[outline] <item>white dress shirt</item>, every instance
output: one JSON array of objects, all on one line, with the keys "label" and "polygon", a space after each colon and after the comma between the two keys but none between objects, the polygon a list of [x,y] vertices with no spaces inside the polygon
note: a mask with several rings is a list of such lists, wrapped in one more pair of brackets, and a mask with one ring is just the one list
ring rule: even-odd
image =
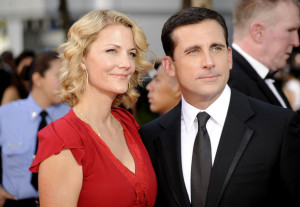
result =
[{"label": "white dress shirt", "polygon": [[[193,149],[194,143],[198,129],[197,114],[203,111],[198,109],[186,102],[183,96],[182,99],[182,103],[181,126],[181,146],[182,168],[185,185],[188,193],[189,198],[191,201],[191,173],[192,159]],[[210,115],[209,121],[208,119],[206,126],[210,139],[211,145],[212,161],[213,165],[216,154],[221,135],[227,114],[231,95],[231,90],[227,84],[219,98],[204,111]]]},{"label": "white dress shirt", "polygon": [[269,69],[261,63],[249,55],[240,48],[237,44],[233,43],[232,46],[235,50],[241,54],[248,62],[258,74],[266,83],[267,85],[276,97],[282,106],[282,107],[287,108],[286,104],[285,103],[274,85],[275,80],[271,79],[265,79],[265,78],[269,72]]}]

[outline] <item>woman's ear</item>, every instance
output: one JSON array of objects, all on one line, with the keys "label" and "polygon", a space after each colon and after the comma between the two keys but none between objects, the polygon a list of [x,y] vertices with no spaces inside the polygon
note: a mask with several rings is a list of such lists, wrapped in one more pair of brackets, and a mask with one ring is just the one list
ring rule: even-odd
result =
[{"label": "woman's ear", "polygon": [[167,75],[172,77],[176,76],[176,73],[172,58],[169,56],[165,56],[162,60],[162,64],[165,72],[166,72]]},{"label": "woman's ear", "polygon": [[86,70],[85,59],[83,58],[81,62],[81,66],[83,70]]}]

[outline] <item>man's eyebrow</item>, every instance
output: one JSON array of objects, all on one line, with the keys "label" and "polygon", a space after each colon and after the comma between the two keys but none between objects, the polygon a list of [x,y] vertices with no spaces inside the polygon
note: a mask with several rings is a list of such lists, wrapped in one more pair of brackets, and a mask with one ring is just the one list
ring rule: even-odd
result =
[{"label": "man's eyebrow", "polygon": [[225,44],[221,43],[214,43],[210,46],[213,47],[220,47],[225,48],[226,47]]},{"label": "man's eyebrow", "polygon": [[[192,45],[194,46],[191,46],[185,49],[184,51],[185,53],[192,50],[196,50],[201,49],[201,46],[197,45]],[[225,44],[216,42],[217,43],[212,43],[210,47],[219,47],[226,48],[226,45]]]},{"label": "man's eyebrow", "polygon": [[192,46],[191,46],[185,49],[184,52],[186,52],[192,50],[199,49],[202,47],[198,45],[194,45]]}]

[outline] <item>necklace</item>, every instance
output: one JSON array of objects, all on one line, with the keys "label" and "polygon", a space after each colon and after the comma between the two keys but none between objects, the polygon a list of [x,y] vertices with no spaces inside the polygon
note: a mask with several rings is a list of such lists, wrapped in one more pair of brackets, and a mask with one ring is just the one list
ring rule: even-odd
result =
[{"label": "necklace", "polygon": [[77,116],[78,114],[82,121],[83,121],[89,125],[96,133],[99,137],[101,137],[100,134],[100,133],[97,128],[96,126],[89,122],[88,118],[81,113],[76,107],[73,107],[73,109]]}]

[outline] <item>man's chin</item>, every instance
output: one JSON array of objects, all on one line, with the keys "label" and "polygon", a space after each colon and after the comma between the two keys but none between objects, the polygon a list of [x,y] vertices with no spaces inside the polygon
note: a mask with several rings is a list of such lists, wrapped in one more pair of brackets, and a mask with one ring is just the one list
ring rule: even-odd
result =
[{"label": "man's chin", "polygon": [[61,99],[57,99],[53,101],[52,105],[54,105],[61,104],[63,101]]}]

